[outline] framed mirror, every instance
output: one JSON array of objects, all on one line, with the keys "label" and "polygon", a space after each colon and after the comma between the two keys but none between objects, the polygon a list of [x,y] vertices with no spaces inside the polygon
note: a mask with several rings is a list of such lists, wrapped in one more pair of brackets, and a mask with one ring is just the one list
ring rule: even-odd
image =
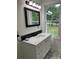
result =
[{"label": "framed mirror", "polygon": [[26,27],[39,26],[40,24],[40,12],[38,11],[34,11],[36,10],[29,9],[25,7],[24,8],[25,19]]}]

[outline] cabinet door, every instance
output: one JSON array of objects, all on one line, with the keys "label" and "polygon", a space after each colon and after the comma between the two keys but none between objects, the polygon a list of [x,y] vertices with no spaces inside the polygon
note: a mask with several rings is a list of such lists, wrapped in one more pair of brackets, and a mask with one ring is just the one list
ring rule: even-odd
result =
[{"label": "cabinet door", "polygon": [[23,54],[24,52],[23,56],[24,58],[22,59],[36,59],[36,49],[35,48],[36,46],[29,44],[24,43],[26,44],[24,44],[23,42]]},{"label": "cabinet door", "polygon": [[49,50],[50,48],[50,39],[48,38],[46,39],[39,44],[38,45],[36,49],[37,59],[43,59]]},{"label": "cabinet door", "polygon": [[43,57],[44,51],[43,53],[44,49],[44,41],[41,42],[41,43],[37,45],[36,49],[37,59],[43,59]]}]

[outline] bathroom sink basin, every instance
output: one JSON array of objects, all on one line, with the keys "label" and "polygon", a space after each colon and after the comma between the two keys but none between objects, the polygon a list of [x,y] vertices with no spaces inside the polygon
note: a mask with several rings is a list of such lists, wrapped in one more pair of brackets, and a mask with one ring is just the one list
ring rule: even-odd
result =
[{"label": "bathroom sink basin", "polygon": [[34,41],[40,38],[42,39],[43,38],[47,36],[49,34],[45,33],[40,33],[42,34],[39,34],[36,36],[30,38],[26,38],[25,41]]},{"label": "bathroom sink basin", "polygon": [[24,41],[29,42],[35,43],[34,44],[42,41],[42,38],[43,40],[46,35],[41,34],[37,34],[39,35],[29,38],[24,39],[26,40]]},{"label": "bathroom sink basin", "polygon": [[39,34],[36,36],[34,37],[36,38],[45,37],[47,35]]},{"label": "bathroom sink basin", "polygon": [[38,37],[44,37],[46,35],[38,35]]},{"label": "bathroom sink basin", "polygon": [[48,33],[42,33],[40,34],[39,34],[36,36],[28,38],[27,37],[25,41],[24,39],[24,42],[35,45],[37,45],[41,42],[45,40],[46,38],[50,36]]}]

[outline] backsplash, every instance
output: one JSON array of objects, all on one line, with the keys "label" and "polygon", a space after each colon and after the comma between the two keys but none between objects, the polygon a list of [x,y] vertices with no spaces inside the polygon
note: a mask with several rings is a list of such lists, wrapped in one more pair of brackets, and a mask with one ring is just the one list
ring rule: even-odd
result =
[{"label": "backsplash", "polygon": [[25,40],[25,38],[29,38],[37,35],[43,32],[41,31],[43,30],[41,30],[31,33],[21,36],[21,40]]}]

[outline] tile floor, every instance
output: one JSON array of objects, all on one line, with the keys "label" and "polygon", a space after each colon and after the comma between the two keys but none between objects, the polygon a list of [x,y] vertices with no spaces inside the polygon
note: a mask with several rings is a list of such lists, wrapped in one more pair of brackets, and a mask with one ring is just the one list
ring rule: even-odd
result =
[{"label": "tile floor", "polygon": [[59,54],[58,56],[56,52],[48,52],[48,53],[45,57],[44,59],[60,59],[60,58]]},{"label": "tile floor", "polygon": [[52,46],[51,50],[48,52],[44,59],[61,59],[61,40],[59,39],[54,39],[52,43],[53,43]]}]

